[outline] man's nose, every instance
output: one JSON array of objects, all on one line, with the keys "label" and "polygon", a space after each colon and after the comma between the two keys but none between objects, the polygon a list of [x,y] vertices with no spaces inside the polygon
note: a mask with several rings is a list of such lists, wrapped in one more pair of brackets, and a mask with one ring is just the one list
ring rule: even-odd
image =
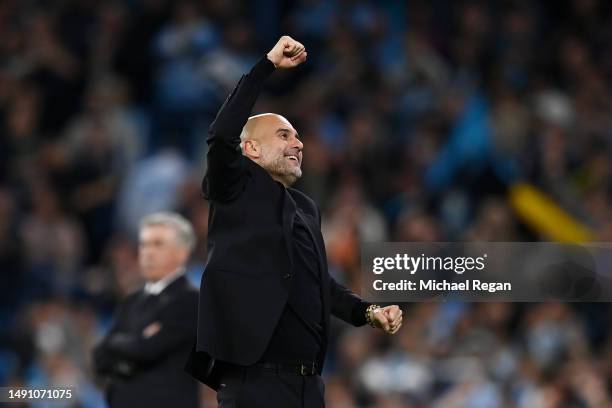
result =
[{"label": "man's nose", "polygon": [[294,142],[292,147],[296,147],[297,149],[301,151],[303,148],[303,144],[300,139],[296,138],[294,138]]}]

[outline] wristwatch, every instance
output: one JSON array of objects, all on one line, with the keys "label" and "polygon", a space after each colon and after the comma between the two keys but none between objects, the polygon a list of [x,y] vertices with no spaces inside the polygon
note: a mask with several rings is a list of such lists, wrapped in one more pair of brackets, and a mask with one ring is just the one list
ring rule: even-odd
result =
[{"label": "wristwatch", "polygon": [[367,324],[374,328],[376,327],[374,324],[373,318],[373,314],[379,311],[380,310],[380,306],[375,304],[371,304],[366,310],[365,315]]}]

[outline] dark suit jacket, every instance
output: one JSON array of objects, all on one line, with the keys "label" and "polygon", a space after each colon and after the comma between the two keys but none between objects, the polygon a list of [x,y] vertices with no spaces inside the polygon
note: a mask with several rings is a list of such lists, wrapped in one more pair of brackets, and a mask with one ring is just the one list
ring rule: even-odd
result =
[{"label": "dark suit jacket", "polygon": [[[123,407],[132,408],[141,406],[152,407],[198,407],[198,383],[184,372],[184,364],[196,336],[197,290],[190,285],[184,275],[170,284],[158,295],[147,295],[141,290],[127,297],[119,307],[114,324],[108,334],[94,350],[94,366],[97,374],[108,378],[107,396],[111,407]],[[159,322],[162,326],[158,333],[148,338],[142,336],[143,329],[153,322]]]},{"label": "dark suit jacket", "polygon": [[329,276],[323,238],[320,231],[321,217],[317,206],[309,197],[297,190],[285,187],[274,179],[259,165],[242,155],[239,147],[241,130],[246,122],[265,79],[274,69],[273,64],[263,57],[249,73],[242,78],[222,107],[209,130],[208,168],[203,183],[204,196],[210,201],[208,240],[208,262],[200,287],[197,343],[186,368],[193,376],[215,388],[214,373],[214,361],[219,360],[245,366],[256,363],[266,349],[287,301],[292,282],[293,249],[292,234],[294,215],[298,207],[303,210],[308,228],[315,243],[321,274],[324,340],[325,344],[317,360],[319,370],[323,369],[330,313],[356,326],[365,324],[365,310],[368,305]]}]

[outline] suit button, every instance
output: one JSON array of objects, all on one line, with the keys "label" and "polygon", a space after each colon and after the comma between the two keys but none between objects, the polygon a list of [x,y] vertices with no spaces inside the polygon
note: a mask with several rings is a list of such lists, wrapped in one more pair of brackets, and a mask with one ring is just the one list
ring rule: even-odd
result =
[{"label": "suit button", "polygon": [[288,273],[284,275],[284,279],[288,279],[291,278],[292,274],[290,273]]}]

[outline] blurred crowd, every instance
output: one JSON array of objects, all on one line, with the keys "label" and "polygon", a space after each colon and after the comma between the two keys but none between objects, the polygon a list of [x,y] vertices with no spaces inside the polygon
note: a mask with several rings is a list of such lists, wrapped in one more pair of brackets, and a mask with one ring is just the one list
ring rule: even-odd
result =
[{"label": "blurred crowd", "polygon": [[[192,221],[200,239],[188,271],[195,286],[205,270],[208,209],[199,189],[205,165],[207,127],[234,84],[285,33],[305,44],[310,60],[297,70],[274,73],[253,112],[278,112],[292,121],[304,142],[304,176],[297,186],[321,205],[331,273],[360,294],[360,241],[534,241],[546,238],[523,223],[508,203],[508,187],[519,181],[531,182],[592,231],[598,241],[612,241],[611,169],[612,119],[612,3],[594,0],[531,1],[255,0],[247,2],[232,0],[52,0],[3,0],[0,5],[0,385],[43,386],[73,384],[77,390],[77,407],[105,407],[101,382],[92,375],[90,350],[108,327],[116,303],[141,284],[137,266],[135,234],[140,217],[158,210],[176,209]],[[393,337],[336,323],[325,376],[328,407],[486,407],[612,407],[612,312],[607,304],[428,303],[407,305],[403,329]],[[203,392],[203,407],[215,407],[213,392]]]}]

